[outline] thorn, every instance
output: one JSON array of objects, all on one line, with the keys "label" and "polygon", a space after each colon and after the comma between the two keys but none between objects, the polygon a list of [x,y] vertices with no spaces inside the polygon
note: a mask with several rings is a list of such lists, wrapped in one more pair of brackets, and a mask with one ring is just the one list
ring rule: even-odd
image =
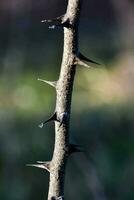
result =
[{"label": "thorn", "polygon": [[62,21],[64,17],[64,15],[62,15],[53,19],[43,20],[40,21],[43,23],[62,23]]},{"label": "thorn", "polygon": [[69,148],[68,153],[70,155],[73,153],[79,152],[83,152],[83,151],[80,147],[79,145],[73,144],[69,144]]},{"label": "thorn", "polygon": [[69,19],[67,18],[68,19],[63,18],[66,16],[64,15],[62,15],[58,17],[53,19],[43,20],[40,22],[45,23],[50,23],[53,25],[48,27],[50,28],[53,29],[56,27],[64,27],[69,28],[70,26]]},{"label": "thorn", "polygon": [[35,161],[40,164],[46,163],[45,162],[45,161]]},{"label": "thorn", "polygon": [[49,81],[42,79],[38,78],[37,80],[48,84],[51,85],[51,86],[56,88],[57,82],[58,81]]},{"label": "thorn", "polygon": [[77,57],[75,61],[74,60],[74,64],[77,64],[83,66],[87,68],[88,68],[92,67],[90,66],[81,60]]},{"label": "thorn", "polygon": [[82,54],[79,52],[78,51],[78,55],[77,55],[79,59],[84,61],[88,62],[99,65],[101,64],[97,62],[90,59],[86,57]]},{"label": "thorn", "polygon": [[57,113],[55,112],[49,119],[45,121],[38,125],[40,127],[38,128],[43,128],[44,124],[48,123],[46,122],[55,121],[59,121],[57,118]]},{"label": "thorn", "polygon": [[28,164],[25,166],[35,167],[45,169],[49,172],[50,172],[50,162],[43,162],[39,164]]}]

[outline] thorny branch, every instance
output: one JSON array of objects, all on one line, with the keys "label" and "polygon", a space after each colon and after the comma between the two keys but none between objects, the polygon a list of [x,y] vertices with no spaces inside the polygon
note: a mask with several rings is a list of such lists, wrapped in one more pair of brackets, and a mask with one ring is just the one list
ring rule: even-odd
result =
[{"label": "thorny branch", "polygon": [[81,5],[82,0],[68,0],[67,10],[65,14],[61,16],[51,20],[42,20],[43,23],[50,23],[53,27],[58,26],[64,28],[64,43],[63,54],[60,73],[58,81],[48,81],[41,79],[37,79],[48,84],[52,86],[56,89],[56,105],[54,114],[47,120],[39,125],[42,128],[44,124],[50,121],[55,121],[55,142],[53,156],[51,161],[47,162],[41,161],[37,161],[37,163],[29,165],[30,166],[46,169],[50,174],[48,200],[64,200],[64,190],[65,170],[68,158],[72,153],[81,151],[78,145],[70,144],[69,137],[69,127],[71,104],[72,94],[74,78],[77,65],[82,65],[85,67],[91,67],[86,62],[95,64],[99,64],[97,62],[93,61],[80,53],[78,45],[78,30]]}]

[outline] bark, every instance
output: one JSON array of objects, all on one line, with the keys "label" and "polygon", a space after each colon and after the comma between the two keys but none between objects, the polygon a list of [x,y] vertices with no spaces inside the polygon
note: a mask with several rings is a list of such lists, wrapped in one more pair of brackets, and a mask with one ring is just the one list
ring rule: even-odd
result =
[{"label": "bark", "polygon": [[70,27],[64,27],[64,44],[63,57],[62,61],[60,74],[59,79],[57,83],[56,89],[57,93],[56,104],[56,109],[57,119],[61,119],[60,120],[62,124],[58,123],[60,122],[55,121],[55,144],[53,156],[50,166],[50,176],[49,187],[48,200],[51,200],[53,196],[54,197],[56,198],[60,197],[64,197],[64,188],[65,170],[68,157],[69,153],[69,124],[70,116],[71,100],[73,87],[73,83],[75,74],[76,67],[75,63],[75,59],[78,52],[78,26],[79,18],[80,4],[80,0],[69,0],[66,15],[65,13],[64,19],[68,21],[68,26]]}]

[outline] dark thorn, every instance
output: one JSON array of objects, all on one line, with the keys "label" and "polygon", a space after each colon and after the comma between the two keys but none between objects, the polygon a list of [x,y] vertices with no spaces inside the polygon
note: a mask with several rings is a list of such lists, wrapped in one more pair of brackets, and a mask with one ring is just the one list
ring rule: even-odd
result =
[{"label": "dark thorn", "polygon": [[70,26],[71,26],[68,18],[66,19],[64,19],[64,16],[66,15],[62,15],[62,16],[52,19],[44,20],[40,21],[43,23],[51,23],[52,25],[48,27],[51,29],[55,29],[57,27],[63,27],[70,28]]},{"label": "dark thorn", "polygon": [[79,145],[73,144],[69,144],[69,148],[68,153],[70,155],[73,153],[79,152],[83,152],[83,151]]},{"label": "dark thorn", "polygon": [[86,57],[82,54],[79,52],[78,53],[77,57],[81,60],[95,64],[99,65],[101,64],[97,62],[90,59]]},{"label": "dark thorn", "polygon": [[45,23],[62,23],[62,21],[64,17],[64,15],[62,15],[53,19],[43,20],[40,22]]},{"label": "dark thorn", "polygon": [[51,121],[59,121],[57,118],[57,113],[55,112],[49,119],[45,121],[38,125],[40,128],[43,128],[44,124],[45,124]]}]

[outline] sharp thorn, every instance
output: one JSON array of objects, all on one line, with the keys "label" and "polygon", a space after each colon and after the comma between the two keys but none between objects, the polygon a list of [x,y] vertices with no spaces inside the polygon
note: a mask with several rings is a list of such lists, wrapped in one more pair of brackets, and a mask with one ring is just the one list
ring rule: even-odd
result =
[{"label": "sharp thorn", "polygon": [[71,26],[68,18],[65,19],[65,15],[60,15],[62,16],[52,19],[45,20],[47,19],[43,20],[40,21],[43,23],[49,23],[53,25],[49,26],[50,29],[53,29],[57,27],[64,27],[69,28]]},{"label": "sharp thorn", "polygon": [[58,23],[62,23],[62,22],[64,15],[62,15],[53,19],[49,19],[41,20],[42,23],[55,23],[53,24]]},{"label": "sharp thorn", "polygon": [[69,19],[67,18],[68,19],[63,18],[66,16],[64,15],[62,15],[58,17],[53,19],[50,19],[46,20],[48,19],[42,20],[40,21],[43,23],[50,23],[53,25],[48,27],[50,28],[53,29],[56,27],[65,27],[69,28],[70,26]]},{"label": "sharp thorn", "polygon": [[78,55],[77,55],[79,59],[84,61],[88,62],[99,65],[101,64],[88,58],[79,52],[78,51]]},{"label": "sharp thorn", "polygon": [[88,68],[92,67],[90,66],[78,58],[77,57],[74,63],[75,64],[77,64],[83,66],[87,68]]},{"label": "sharp thorn", "polygon": [[44,163],[36,164],[27,164],[26,166],[39,168],[46,169],[48,171],[50,171],[50,162],[42,162]]},{"label": "sharp thorn", "polygon": [[73,144],[69,144],[69,148],[68,153],[70,155],[73,153],[79,152],[83,152],[83,151],[80,147],[79,145]]},{"label": "sharp thorn", "polygon": [[40,164],[46,163],[45,162],[45,161],[35,161]]},{"label": "sharp thorn", "polygon": [[51,86],[56,88],[57,82],[58,81],[49,81],[42,79],[39,78],[36,80],[41,81],[50,85],[51,85]]},{"label": "sharp thorn", "polygon": [[44,124],[48,123],[46,122],[55,121],[59,121],[57,118],[57,116],[56,111],[49,119],[45,121],[38,125],[40,127],[38,128],[43,128]]}]

